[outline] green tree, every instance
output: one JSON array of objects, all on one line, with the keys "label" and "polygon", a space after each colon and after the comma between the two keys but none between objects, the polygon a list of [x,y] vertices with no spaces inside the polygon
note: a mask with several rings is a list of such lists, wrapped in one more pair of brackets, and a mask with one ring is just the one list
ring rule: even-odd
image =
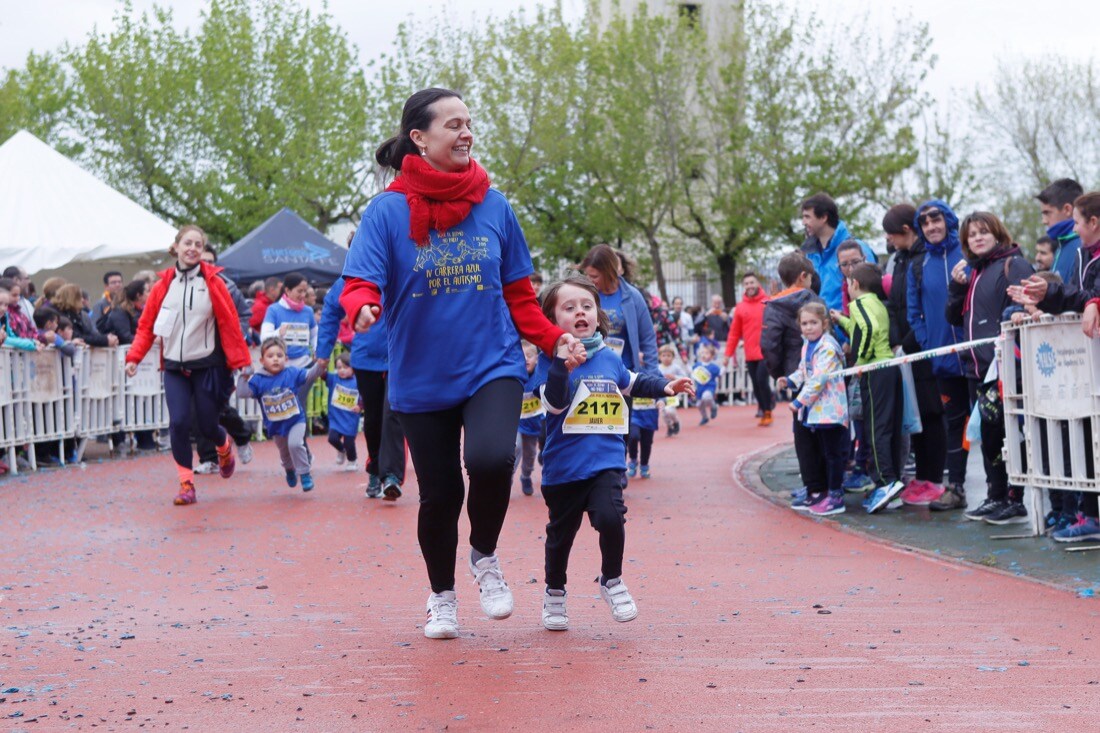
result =
[{"label": "green tree", "polygon": [[58,55],[48,53],[42,54],[30,52],[23,68],[6,70],[0,78],[0,144],[24,128],[68,156],[78,155],[84,147],[65,133],[69,131],[69,121],[74,111],[75,96],[72,81]]},{"label": "green tree", "polygon": [[356,214],[369,198],[371,168],[366,159],[366,84],[352,44],[327,13],[313,14],[290,0],[212,0],[194,37],[173,27],[171,12],[162,8],[137,16],[129,4],[123,5],[109,33],[92,33],[85,46],[69,56],[79,84],[83,113],[77,120],[86,138],[93,141],[92,159],[108,180],[171,222],[199,221],[215,241],[233,242],[285,205],[294,209],[321,228]]}]

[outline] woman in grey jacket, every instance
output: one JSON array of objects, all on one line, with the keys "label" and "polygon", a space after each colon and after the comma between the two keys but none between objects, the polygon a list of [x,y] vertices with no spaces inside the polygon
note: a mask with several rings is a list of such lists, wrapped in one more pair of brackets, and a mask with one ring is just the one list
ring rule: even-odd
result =
[{"label": "woman in grey jacket", "polygon": [[620,258],[609,245],[601,244],[590,249],[579,267],[600,292],[600,306],[608,315],[611,325],[611,330],[604,343],[620,353],[625,366],[632,371],[659,376],[656,337],[650,312],[644,298],[638,290],[620,277]]}]

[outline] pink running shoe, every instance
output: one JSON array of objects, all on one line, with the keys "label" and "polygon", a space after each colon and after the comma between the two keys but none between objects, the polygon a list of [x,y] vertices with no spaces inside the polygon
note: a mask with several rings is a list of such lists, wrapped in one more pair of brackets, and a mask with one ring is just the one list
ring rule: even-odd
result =
[{"label": "pink running shoe", "polygon": [[219,450],[218,455],[218,465],[220,476],[225,479],[230,478],[235,471],[236,462],[234,452],[235,445],[229,440],[229,452],[223,456]]},{"label": "pink running shoe", "polygon": [[941,497],[945,490],[943,486],[931,483],[932,482],[914,480],[902,494],[901,498],[906,505],[915,506],[927,506]]}]

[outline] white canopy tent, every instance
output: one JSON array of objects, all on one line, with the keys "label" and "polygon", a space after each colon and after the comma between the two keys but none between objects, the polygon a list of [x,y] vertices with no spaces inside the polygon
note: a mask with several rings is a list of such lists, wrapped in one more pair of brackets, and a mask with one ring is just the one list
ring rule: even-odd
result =
[{"label": "white canopy tent", "polygon": [[152,253],[164,253],[175,237],[175,229],[26,131],[19,131],[0,146],[0,269],[17,264],[31,275],[45,269],[56,270],[71,262],[137,259]]}]

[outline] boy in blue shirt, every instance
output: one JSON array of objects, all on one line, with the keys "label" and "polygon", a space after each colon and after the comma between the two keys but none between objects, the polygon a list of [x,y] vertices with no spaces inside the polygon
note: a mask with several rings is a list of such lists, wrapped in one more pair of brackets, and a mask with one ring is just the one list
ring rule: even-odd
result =
[{"label": "boy in blue shirt", "polygon": [[359,390],[351,364],[350,352],[342,352],[336,357],[335,371],[325,374],[329,393],[328,414],[328,442],[338,451],[337,464],[343,465],[345,472],[353,472],[357,470],[357,454],[355,442],[359,429],[360,417],[362,410]]},{"label": "boy in blue shirt", "polygon": [[701,415],[700,425],[705,425],[712,419],[717,418],[718,408],[716,398],[717,382],[721,372],[721,368],[713,362],[716,352],[714,347],[708,344],[700,347],[697,352],[697,360],[692,369],[692,376],[695,382],[695,391],[697,395],[697,406]]},{"label": "boy in blue shirt", "polygon": [[309,370],[287,365],[287,349],[284,341],[277,337],[268,337],[261,345],[261,370],[250,377],[242,373],[237,386],[238,397],[253,397],[260,402],[266,429],[278,448],[288,485],[295,488],[300,476],[303,492],[314,489],[310,455],[305,443],[306,429],[306,412],[298,395],[305,390],[323,373],[324,366],[318,361]]},{"label": "boy in blue shirt", "polygon": [[522,345],[529,377],[524,389],[517,439],[517,464],[520,469],[520,481],[523,494],[527,496],[533,495],[533,486],[532,475],[541,437],[544,431],[545,411],[538,396],[534,394],[534,389],[545,380],[545,373],[536,371],[539,356],[537,347],[526,341]]}]

